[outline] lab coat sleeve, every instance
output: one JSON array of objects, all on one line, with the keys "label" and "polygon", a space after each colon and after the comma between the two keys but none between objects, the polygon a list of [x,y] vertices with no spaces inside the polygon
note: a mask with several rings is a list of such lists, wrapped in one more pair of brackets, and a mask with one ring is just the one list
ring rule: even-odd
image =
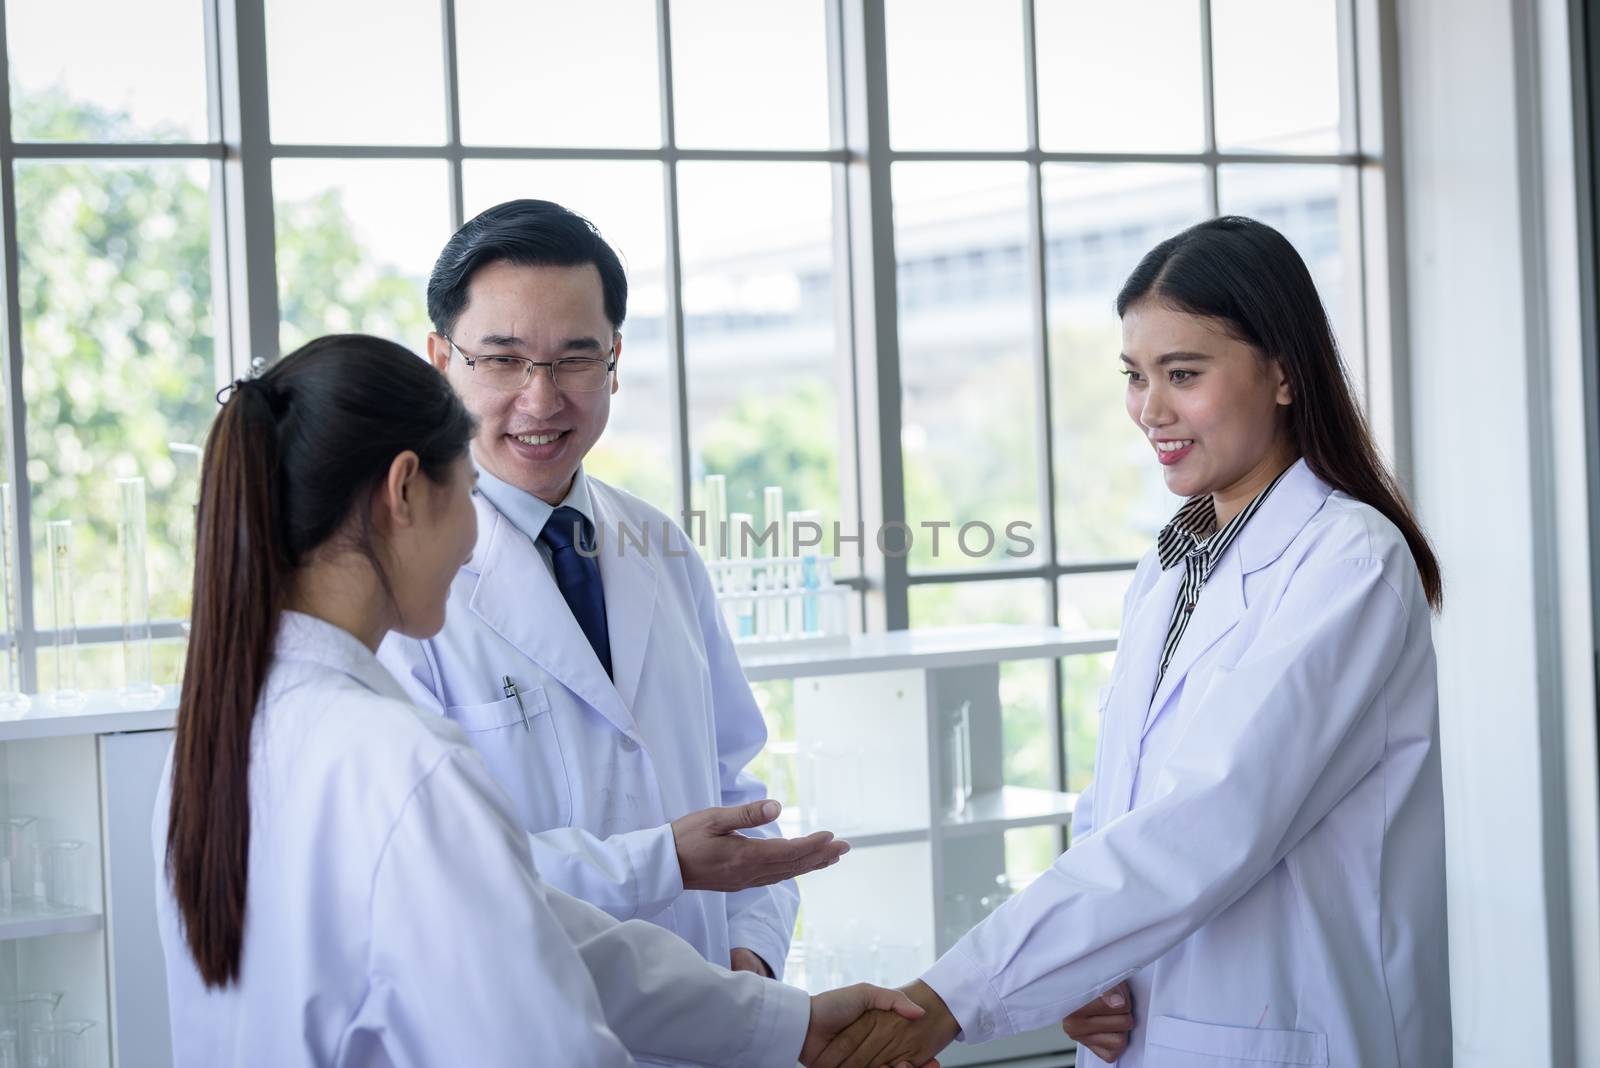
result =
[{"label": "lab coat sleeve", "polygon": [[371,887],[371,987],[348,1034],[351,1060],[380,1059],[367,1045],[382,1045],[388,1063],[419,1068],[430,1065],[524,1066],[532,1050],[561,1050],[562,1063],[587,1068],[623,1068],[634,1063],[622,1042],[606,1024],[601,999],[571,938],[547,902],[546,893],[532,867],[524,834],[475,753],[455,749],[441,756],[408,798],[382,849]]},{"label": "lab coat sleeve", "polygon": [[[670,824],[602,838],[579,828],[557,828],[528,835],[533,861],[542,879],[562,892],[588,900],[618,919],[648,918],[661,912],[684,891]],[[426,711],[445,715],[439,672],[432,643],[391,634],[384,642],[378,656],[415,704]]]},{"label": "lab coat sleeve", "polygon": [[682,939],[660,927],[640,921],[620,923],[585,902],[553,892],[547,896],[551,907],[578,949],[599,992],[607,1023],[635,1055],[735,1068],[794,1068],[809,1023],[811,1002],[804,991],[746,973],[734,973],[706,962]]},{"label": "lab coat sleeve", "polygon": [[[691,551],[686,558],[691,573],[710,674],[722,806],[736,806],[767,797],[766,786],[748,770],[748,765],[767,743],[767,729],[740,663],[699,556]],[[727,895],[730,948],[746,947],[764,960],[775,978],[781,981],[799,907],[799,890],[794,880],[748,889]],[[777,837],[780,833],[774,823],[743,832],[753,837]]]},{"label": "lab coat sleeve", "polygon": [[1189,716],[1194,726],[1178,743],[1157,784],[1159,795],[1075,844],[1037,881],[960,940],[923,977],[947,1002],[969,1042],[980,1042],[1053,1023],[1173,948],[1261,880],[1326,813],[1375,767],[1383,752],[1386,711],[1384,687],[1407,643],[1427,639],[1427,619],[1412,619],[1379,560],[1367,557],[1303,563],[1252,648],[1230,669],[1218,668]]},{"label": "lab coat sleeve", "polygon": [[684,892],[677,856],[676,841],[670,824],[602,837],[580,828],[557,828],[529,835],[534,863],[542,878],[556,889],[589,902],[618,920],[653,917],[665,909]]}]

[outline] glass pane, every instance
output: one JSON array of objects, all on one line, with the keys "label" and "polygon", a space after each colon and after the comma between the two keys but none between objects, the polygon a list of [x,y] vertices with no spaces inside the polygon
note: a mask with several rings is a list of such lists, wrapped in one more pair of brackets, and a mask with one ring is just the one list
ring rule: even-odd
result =
[{"label": "glass pane", "polygon": [[[903,405],[902,451],[905,474],[907,519],[915,535],[909,563],[916,570],[965,569],[984,561],[1007,563],[1038,556],[1037,445],[1027,277],[1026,167],[1019,163],[897,164],[893,171]],[[936,550],[928,524],[945,524]]]},{"label": "glass pane", "polygon": [[1214,0],[1211,4],[1217,141],[1222,151],[1333,152],[1340,148],[1340,111],[1337,0]]},{"label": "glass pane", "polygon": [[1061,619],[1056,625],[1072,635],[1085,635],[1089,633],[1116,633],[1122,629],[1122,602],[1133,579],[1133,571],[1095,571],[1058,578],[1058,589],[1061,594]]},{"label": "glass pane", "polygon": [[1016,3],[973,4],[970,0],[885,0],[890,125],[893,147],[900,150],[999,150],[1024,148],[1026,133],[1021,5]]},{"label": "glass pane", "polygon": [[445,137],[442,21],[439,0],[345,0],[332,4],[319,0],[268,0],[266,7],[271,134],[279,144],[441,144]]},{"label": "glass pane", "polygon": [[[1006,784],[1053,789],[1053,762],[1049,718],[1050,663],[1035,661],[1008,661],[1000,665],[1000,689],[1002,716],[1003,777]],[[967,626],[982,624],[1045,624],[1047,611],[1047,589],[1043,580],[1021,579],[911,586],[908,592],[910,618],[912,627]]]},{"label": "glass pane", "polygon": [[425,280],[450,233],[446,166],[434,161],[359,161],[277,160],[273,170],[282,351],[287,352],[324,333],[363,332],[389,338],[421,354],[429,327],[425,306]]},{"label": "glass pane", "polygon": [[727,148],[821,148],[829,141],[826,27],[824,5],[818,0],[786,0],[756,4],[743,0],[676,0],[671,7],[676,140],[680,146]]},{"label": "glass pane", "polygon": [[1042,625],[1047,623],[1047,591],[1042,579],[998,579],[994,580],[914,584],[908,590],[910,623],[912,627],[944,627],[992,624],[1021,624]]},{"label": "glass pane", "polygon": [[462,137],[467,144],[638,147],[659,146],[661,125],[655,8],[654,0],[525,0],[512,4],[483,0],[456,0],[456,16]]},{"label": "glass pane", "polygon": [[[168,443],[201,444],[216,408],[211,298],[208,169],[203,162],[117,164],[112,163],[18,163],[16,187],[28,459],[35,558],[35,612],[39,627],[53,627],[44,539],[46,521],[73,520],[76,619],[79,626],[119,623],[116,525],[120,511],[116,477],[143,476],[147,486],[149,587],[156,618],[188,616],[197,471],[192,457],[173,451]],[[119,685],[114,676],[84,680],[88,686]]]},{"label": "glass pane", "polygon": [[[783,511],[815,510],[823,515],[825,552],[833,550],[832,522],[841,521],[839,464],[844,436],[839,390],[843,377],[835,334],[830,165],[807,163],[685,163],[679,167],[684,307],[694,497],[699,508],[705,474],[726,475],[728,513],[746,512],[762,522],[765,486],[783,488]],[[857,557],[854,545],[844,545],[846,557]],[[836,575],[852,570],[842,562]]]},{"label": "glass pane", "polygon": [[1061,658],[1063,686],[1062,730],[1066,754],[1066,783],[1068,792],[1080,792],[1088,786],[1093,777],[1095,757],[1100,725],[1098,700],[1101,688],[1109,683],[1115,653]]},{"label": "glass pane", "polygon": [[1012,894],[1021,892],[1054,863],[1061,853],[1061,828],[1054,826],[1036,826],[1010,829],[1004,832],[1004,842],[1007,886],[1005,890]]},{"label": "glass pane", "polygon": [[1120,362],[1121,338],[1114,299],[1136,264],[1154,245],[1207,216],[1206,176],[1200,166],[1118,165],[1046,165],[1043,170],[1051,358],[1053,441],[1057,495],[1058,557],[1064,562],[1138,558],[1176,507],[1148,443],[1126,412]]},{"label": "glass pane", "polygon": [[1194,0],[1125,0],[1111,5],[1098,0],[1038,0],[1035,5],[1041,145],[1048,151],[1198,151],[1205,145],[1201,72],[1200,5]]},{"label": "glass pane", "polygon": [[[78,673],[81,685],[90,689],[101,688],[114,689],[123,683],[124,659],[120,640],[108,643],[80,644],[78,652]],[[152,681],[159,686],[181,685],[187,650],[187,638],[153,640],[151,647]],[[39,658],[41,686],[47,689],[51,684],[51,666],[53,653],[46,642],[41,643]],[[115,555],[114,530],[111,553]],[[40,620],[41,625],[47,625],[47,617]]]},{"label": "glass pane", "polygon": [[1074,635],[1094,633],[1114,633],[1120,631],[1123,602],[1134,572],[1124,571],[1070,575],[1059,578],[1060,618],[1057,625]]},{"label": "glass pane", "polygon": [[18,140],[59,141],[207,141],[207,115],[203,8],[193,0],[143,0],[139,3],[106,3],[101,0],[10,0],[4,5],[9,47],[13,136]]},{"label": "glass pane", "polygon": [[1361,310],[1358,274],[1350,273],[1347,286],[1345,235],[1356,231],[1354,169],[1329,165],[1236,165],[1219,168],[1219,203],[1223,213],[1251,216],[1276,228],[1286,236],[1307,263],[1347,358],[1360,343]]},{"label": "glass pane", "polygon": [[624,341],[617,372],[619,391],[612,397],[607,429],[584,463],[587,472],[638,495],[678,519],[671,463],[673,386],[668,362],[665,324],[663,178],[660,164],[649,162],[538,161],[468,161],[464,170],[464,200],[468,219],[494,204],[525,197],[555,201],[587,217],[617,250],[626,268],[629,284],[627,316],[622,329]]}]

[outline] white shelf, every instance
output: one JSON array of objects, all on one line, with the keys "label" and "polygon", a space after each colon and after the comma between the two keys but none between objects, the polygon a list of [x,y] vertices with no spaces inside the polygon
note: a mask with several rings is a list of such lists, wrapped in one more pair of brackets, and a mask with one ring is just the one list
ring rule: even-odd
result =
[{"label": "white shelf", "polygon": [[10,913],[0,913],[0,942],[54,935],[101,931],[104,925],[103,915],[98,912],[83,910],[66,910],[50,907],[41,908],[30,902],[18,903]]},{"label": "white shelf", "polygon": [[175,723],[179,687],[164,687],[155,708],[129,710],[119,702],[116,692],[111,690],[90,691],[82,708],[70,711],[59,709],[49,704],[46,696],[32,695],[33,707],[21,717],[0,718],[0,742],[172,728]]},{"label": "white shelf", "polygon": [[979,627],[921,629],[852,636],[848,642],[812,650],[764,651],[758,646],[741,647],[739,653],[746,676],[753,681],[968,666],[1012,660],[1043,659],[1114,651],[1117,639],[1115,633],[1074,633],[1054,626],[988,625]]},{"label": "white shelf", "polygon": [[1071,822],[1078,795],[1018,786],[1004,786],[997,790],[985,791],[974,795],[960,816],[944,815],[940,833],[946,837],[973,835],[1037,825],[1065,825]]}]

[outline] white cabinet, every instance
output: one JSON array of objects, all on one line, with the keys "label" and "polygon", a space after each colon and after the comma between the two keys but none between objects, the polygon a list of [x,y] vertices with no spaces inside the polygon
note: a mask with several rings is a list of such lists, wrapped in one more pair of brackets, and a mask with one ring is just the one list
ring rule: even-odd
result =
[{"label": "white cabinet", "polygon": [[[101,729],[171,721],[171,712],[140,718],[93,703],[87,711],[57,716],[47,708],[25,719],[0,721],[0,861],[0,1045],[14,1044],[19,1063],[31,1068],[62,1063],[102,1068],[113,1064],[112,998],[108,983],[108,921],[106,808],[101,787]],[[140,844],[148,857],[149,804],[145,805]],[[47,1038],[33,1029],[51,1020],[61,1033]],[[75,1045],[77,1060],[70,1060],[67,1047]]]},{"label": "white cabinet", "polygon": [[[914,977],[976,920],[1005,869],[1005,832],[1033,826],[1061,827],[1070,822],[1074,796],[1006,784],[1001,776],[1000,664],[1009,661],[1104,653],[1115,646],[1113,636],[1073,637],[1048,627],[987,627],[863,636],[821,649],[743,653],[743,663],[752,682],[793,681],[795,737],[775,740],[764,760],[775,795],[812,801],[785,810],[786,831],[800,831],[803,818],[837,832],[855,847],[840,865],[802,879],[802,921],[790,975],[815,987],[867,979],[896,984]],[[80,841],[86,897],[77,908],[18,901],[0,920],[0,1002],[15,1003],[30,993],[61,994],[55,1018],[89,1020],[87,1068],[164,1068],[171,1063],[164,970],[154,915],[155,867],[149,825],[159,776],[171,741],[176,692],[153,711],[121,711],[110,694],[95,694],[82,712],[0,721],[0,818],[31,816],[40,842]],[[952,1066],[1036,1056],[1027,1066],[1060,1064],[1070,1043],[1057,1028],[978,1047],[953,1047],[941,1061]],[[958,812],[950,804],[955,778],[964,779],[971,796]],[[965,733],[947,729],[951,715],[965,707]],[[958,736],[966,770],[948,760]]]},{"label": "white cabinet", "polygon": [[[809,654],[749,652],[742,661],[753,683],[792,679],[794,738],[778,740],[765,760],[773,791],[786,803],[786,831],[829,829],[851,842],[852,850],[839,865],[801,878],[802,921],[788,966],[791,979],[815,991],[859,979],[894,985],[912,979],[1003,898],[1006,832],[1028,827],[1070,825],[1075,795],[1006,784],[1003,777],[1000,666],[1005,661],[1096,654],[1114,649],[1114,636],[1070,637],[1056,627],[995,627],[915,631],[853,637],[849,645]],[[980,1046],[951,1048],[940,1060],[946,1065],[972,1065],[1034,1055],[1063,1054],[1073,1046],[1057,1027]]]}]

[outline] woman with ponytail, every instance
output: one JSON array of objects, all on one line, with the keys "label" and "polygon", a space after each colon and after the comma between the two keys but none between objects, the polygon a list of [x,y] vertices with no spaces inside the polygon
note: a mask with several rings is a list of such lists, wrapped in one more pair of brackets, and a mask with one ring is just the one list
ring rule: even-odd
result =
[{"label": "woman with ponytail", "polygon": [[424,639],[441,629],[449,584],[473,549],[476,527],[468,446],[474,423],[443,377],[406,349],[374,338],[347,334],[319,339],[232,388],[211,431],[202,467],[191,633],[173,747],[154,818],[159,908],[176,1068],[370,1066],[632,1065],[631,1051],[710,1064],[790,1066],[813,1057],[834,1033],[870,1007],[920,1015],[901,995],[862,985],[810,998],[797,989],[709,966],[687,943],[654,924],[624,923],[541,885],[516,814],[454,722],[416,711],[373,654],[389,630]]},{"label": "woman with ponytail", "polygon": [[920,1021],[866,1018],[818,1063],[853,1068],[904,1055],[930,1056],[958,1034],[971,1043],[1058,1022],[1079,1042],[1077,1064],[1164,1068],[1262,1068],[1267,1065],[1449,1068],[1451,1037],[1446,941],[1443,812],[1431,615],[1442,604],[1441,570],[1407,502],[1378,455],[1342,366],[1309,270],[1282,234],[1254,220],[1229,216],[1200,224],[1156,246],[1134,270],[1118,297],[1127,411],[1181,504],[1137,568],[1126,600],[1115,666],[1100,699],[1101,730],[1092,785],[1077,800],[1070,848],[1038,880],[961,939],[908,992],[929,1011]]}]

